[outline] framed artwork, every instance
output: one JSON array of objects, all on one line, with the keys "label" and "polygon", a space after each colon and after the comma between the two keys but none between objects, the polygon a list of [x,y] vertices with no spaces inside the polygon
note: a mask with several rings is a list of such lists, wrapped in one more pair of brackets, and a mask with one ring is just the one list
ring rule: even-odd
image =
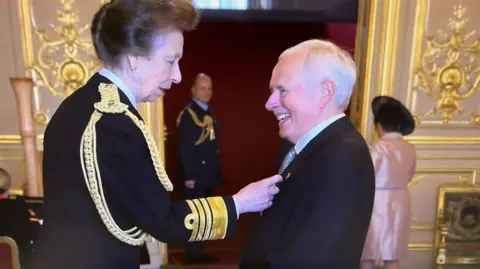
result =
[{"label": "framed artwork", "polygon": [[435,238],[435,255],[439,255],[442,252],[444,256],[443,260],[444,264],[480,264],[480,185],[476,184],[446,184],[439,186],[438,193]]}]

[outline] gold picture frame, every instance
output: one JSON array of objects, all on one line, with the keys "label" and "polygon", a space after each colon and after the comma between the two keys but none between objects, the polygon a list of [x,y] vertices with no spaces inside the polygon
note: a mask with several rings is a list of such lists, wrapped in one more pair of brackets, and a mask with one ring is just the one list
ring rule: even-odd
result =
[{"label": "gold picture frame", "polygon": [[435,230],[435,259],[437,264],[437,268],[443,268],[443,265],[454,264],[472,265],[476,264],[480,264],[480,185],[476,184],[443,184],[438,187],[437,208]]}]

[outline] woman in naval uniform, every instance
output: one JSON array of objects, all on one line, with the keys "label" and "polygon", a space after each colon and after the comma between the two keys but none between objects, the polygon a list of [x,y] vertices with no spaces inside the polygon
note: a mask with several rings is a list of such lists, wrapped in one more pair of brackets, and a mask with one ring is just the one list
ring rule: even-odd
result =
[{"label": "woman in naval uniform", "polygon": [[408,248],[409,226],[411,217],[410,210],[410,199],[408,184],[414,176],[416,164],[416,152],[414,146],[402,138],[412,133],[415,127],[415,122],[411,114],[403,104],[394,98],[386,96],[377,96],[371,103],[376,131],[379,139],[370,149],[376,175],[376,187],[374,207],[370,225],[362,256],[361,269],[373,269],[376,262],[383,263],[384,268],[393,269],[399,268],[399,261],[406,258]]},{"label": "woman in naval uniform", "polygon": [[175,242],[180,243],[220,239],[233,235],[239,214],[246,212],[258,212],[270,206],[274,195],[279,190],[274,184],[281,180],[279,175],[251,184],[233,196],[200,198],[170,203],[168,194],[173,188],[160,159],[160,155],[148,127],[144,123],[136,107],[138,102],[152,102],[163,96],[173,83],[179,83],[181,79],[179,64],[183,48],[183,32],[194,28],[198,20],[198,13],[189,0],[113,0],[101,7],[94,16],[91,32],[94,45],[98,57],[106,67],[92,76],[87,83],[64,100],[51,118],[44,135],[43,177],[44,181],[44,223],[37,240],[34,269],[132,269],[140,267],[140,247],[150,235],[160,241],[168,243]]}]

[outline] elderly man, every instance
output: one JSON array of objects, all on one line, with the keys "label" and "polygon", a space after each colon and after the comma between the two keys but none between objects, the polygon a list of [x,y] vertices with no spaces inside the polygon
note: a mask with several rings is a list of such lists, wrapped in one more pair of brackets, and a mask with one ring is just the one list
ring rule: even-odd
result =
[{"label": "elderly man", "polygon": [[[211,77],[203,73],[199,73],[195,78],[192,88],[192,98],[181,112],[177,121],[178,127],[178,134],[180,165],[179,178],[184,188],[184,199],[194,199],[207,197],[212,195],[214,187],[218,186],[222,183],[219,150],[219,140],[218,124],[209,106],[212,95],[212,81]],[[186,244],[186,255],[188,260],[193,263],[202,262],[215,262],[217,258],[205,254],[205,242],[191,242]]]},{"label": "elderly man", "polygon": [[300,268],[304,269],[323,268],[359,269],[361,255],[369,224],[373,205],[374,191],[374,170],[367,144],[343,112],[348,106],[356,78],[356,70],[355,65],[349,54],[330,42],[318,40],[310,40],[301,43],[285,51],[280,57],[273,71],[270,83],[271,93],[265,107],[274,114],[279,123],[279,133],[281,137],[287,139],[295,145],[286,155],[279,170],[285,180],[279,184],[280,192],[275,198],[275,204],[260,215],[245,243],[240,258],[240,268],[259,269]]}]

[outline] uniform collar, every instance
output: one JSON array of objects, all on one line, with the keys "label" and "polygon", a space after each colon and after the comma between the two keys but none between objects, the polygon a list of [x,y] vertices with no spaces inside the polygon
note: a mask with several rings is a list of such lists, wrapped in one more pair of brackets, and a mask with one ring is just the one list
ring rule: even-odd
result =
[{"label": "uniform collar", "polygon": [[99,74],[105,77],[114,83],[128,98],[132,105],[136,108],[137,104],[136,100],[130,88],[115,74],[111,71],[105,68],[102,68],[99,72]]},{"label": "uniform collar", "polygon": [[208,105],[203,102],[199,101],[200,100],[193,99],[193,101],[205,111],[209,110],[208,109]]}]

